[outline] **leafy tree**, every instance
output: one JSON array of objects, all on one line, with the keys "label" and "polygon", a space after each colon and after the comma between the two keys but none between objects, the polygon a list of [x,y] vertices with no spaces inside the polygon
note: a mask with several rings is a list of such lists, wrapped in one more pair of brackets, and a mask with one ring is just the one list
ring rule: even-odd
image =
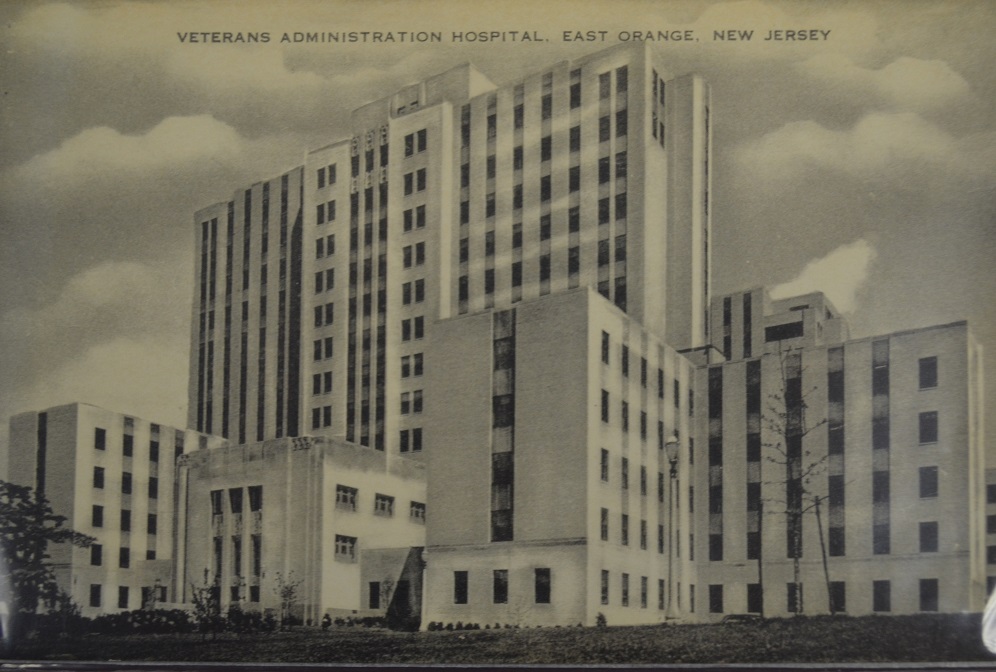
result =
[{"label": "leafy tree", "polygon": [[191,582],[191,598],[194,608],[194,619],[204,638],[210,631],[213,640],[217,635],[224,625],[224,619],[221,611],[220,586],[217,578],[211,579],[209,570],[204,569],[203,582],[199,587]]},{"label": "leafy tree", "polygon": [[295,579],[293,571],[285,575],[280,572],[275,572],[275,580],[274,591],[280,599],[281,608],[280,621],[281,627],[290,625],[294,608],[298,601],[298,594],[300,587],[303,583],[303,579]]},{"label": "leafy tree", "polygon": [[27,630],[40,607],[57,608],[61,603],[60,590],[54,575],[48,551],[49,545],[67,543],[80,547],[89,547],[96,539],[64,526],[67,517],[55,514],[45,496],[28,487],[0,480],[0,580],[8,582],[12,633],[5,633],[11,640]]}]

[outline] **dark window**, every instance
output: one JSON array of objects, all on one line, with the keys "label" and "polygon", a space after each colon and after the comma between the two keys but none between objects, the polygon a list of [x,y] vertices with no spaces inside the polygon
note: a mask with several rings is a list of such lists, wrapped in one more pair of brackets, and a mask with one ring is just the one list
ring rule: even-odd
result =
[{"label": "dark window", "polygon": [[831,610],[835,613],[846,612],[846,583],[842,581],[831,581],[829,587],[829,597]]},{"label": "dark window", "polygon": [[101,607],[101,584],[90,584],[89,605],[91,607]]},{"label": "dark window", "polygon": [[920,611],[929,612],[933,612],[938,611],[939,594],[938,579],[919,579],[920,605]]},{"label": "dark window", "polygon": [[467,604],[468,600],[468,571],[454,571],[454,604]]},{"label": "dark window", "polygon": [[933,466],[919,468],[919,489],[921,498],[937,497],[939,488],[938,485],[938,467]]},{"label": "dark window", "polygon": [[765,338],[766,342],[778,341],[801,337],[804,335],[804,323],[800,321],[785,324],[766,327],[765,332]]},{"label": "dark window", "polygon": [[126,457],[132,457],[134,450],[134,436],[126,433],[123,437],[123,455]]},{"label": "dark window", "polygon": [[938,382],[937,357],[928,357],[919,359],[919,385],[920,389],[936,388]]},{"label": "dark window", "polygon": [[873,582],[873,611],[878,612],[887,612],[891,611],[891,582],[887,580],[877,580]]},{"label": "dark window", "polygon": [[119,567],[124,568],[130,568],[130,549],[126,547],[121,547],[119,550]]},{"label": "dark window", "polygon": [[609,510],[605,508],[601,508],[600,521],[600,539],[603,541],[608,541],[609,537]]},{"label": "dark window", "polygon": [[609,479],[609,451],[605,449],[601,449],[601,463],[600,468],[601,480],[607,482]]},{"label": "dark window", "polygon": [[493,570],[493,602],[496,604],[504,604],[508,602],[508,570]]},{"label": "dark window", "polygon": [[919,413],[919,441],[921,444],[928,443],[936,443],[938,439],[938,413],[934,411]]},{"label": "dark window", "polygon": [[573,109],[579,107],[581,104],[581,85],[579,82],[571,85],[570,88],[570,108]]},{"label": "dark window", "polygon": [[548,568],[535,568],[535,602],[538,604],[549,604],[551,601],[551,570]]},{"label": "dark window", "polygon": [[103,515],[104,511],[103,506],[97,505],[92,505],[92,527],[103,527]]},{"label": "dark window", "polygon": [[123,609],[127,609],[129,600],[129,588],[126,586],[119,586],[118,591],[118,608]]},{"label": "dark window", "polygon": [[607,390],[602,390],[601,395],[601,416],[602,422],[609,422],[609,394]]},{"label": "dark window", "polygon": [[120,523],[120,527],[121,531],[126,532],[131,532],[131,510],[122,510],[121,513]]},{"label": "dark window", "polygon": [[380,609],[380,589],[381,587],[380,582],[369,582],[369,597],[368,608],[373,609]]},{"label": "dark window", "polygon": [[921,553],[934,552],[938,552],[938,539],[939,531],[937,522],[923,522],[919,523],[919,549]]},{"label": "dark window", "polygon": [[93,478],[93,487],[100,489],[104,488],[104,468],[100,467],[94,467]]},{"label": "dark window", "polygon": [[90,547],[90,564],[94,566],[102,566],[102,545],[98,544],[92,544]]},{"label": "dark window", "polygon": [[714,585],[709,585],[709,609],[710,613],[723,613],[723,585]]},{"label": "dark window", "polygon": [[128,472],[122,472],[122,494],[131,494],[132,490],[132,474]]}]

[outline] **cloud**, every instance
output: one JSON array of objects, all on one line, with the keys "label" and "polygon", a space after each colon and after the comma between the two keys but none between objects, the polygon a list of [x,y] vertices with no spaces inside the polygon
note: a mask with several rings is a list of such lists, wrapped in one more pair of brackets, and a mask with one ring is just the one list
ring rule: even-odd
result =
[{"label": "cloud", "polygon": [[900,57],[879,70],[863,68],[844,55],[831,53],[821,53],[799,63],[795,67],[802,74],[816,81],[822,88],[823,94],[832,97],[845,97],[865,105],[871,100],[893,110],[927,111],[962,104],[971,93],[968,82],[943,61]]},{"label": "cloud", "polygon": [[231,165],[238,163],[244,156],[244,142],[233,128],[206,114],[187,117],[168,117],[144,133],[127,135],[107,127],[89,128],[66,140],[57,148],[35,157],[8,172],[8,179],[16,182],[61,188],[78,181],[87,181],[108,173],[129,174],[163,171],[173,172],[186,167],[200,164]]},{"label": "cloud", "polygon": [[187,365],[187,340],[151,335],[138,338],[121,337],[89,347],[77,357],[64,363],[49,375],[30,380],[7,399],[3,409],[4,417],[28,410],[39,410],[57,405],[79,401],[175,426],[186,426]]},{"label": "cloud", "polygon": [[772,132],[744,143],[734,150],[734,158],[743,177],[770,189],[780,189],[787,184],[813,180],[812,170],[821,170],[848,175],[865,183],[870,189],[884,186],[915,193],[931,187],[942,189],[968,180],[972,188],[987,179],[996,163],[996,133],[972,134],[959,139],[912,112],[897,113],[874,113],[866,115],[848,130],[830,130],[813,121],[791,122]]},{"label": "cloud", "polygon": [[796,277],[771,289],[770,294],[772,299],[781,299],[817,291],[822,291],[842,313],[854,313],[858,307],[858,297],[863,289],[868,278],[871,266],[877,256],[875,248],[866,239],[859,239],[851,243],[838,247],[823,257],[809,261]]}]

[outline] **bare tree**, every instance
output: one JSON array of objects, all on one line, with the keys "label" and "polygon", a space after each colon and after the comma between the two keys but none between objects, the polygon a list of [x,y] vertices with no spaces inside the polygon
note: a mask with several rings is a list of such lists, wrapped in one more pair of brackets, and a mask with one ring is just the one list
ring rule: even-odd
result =
[{"label": "bare tree", "polygon": [[299,589],[303,582],[303,579],[295,579],[293,570],[286,575],[286,576],[280,572],[275,572],[275,582],[274,591],[280,599],[281,609],[280,621],[281,627],[289,626],[293,610],[297,603]]},{"label": "bare tree", "polygon": [[[820,510],[820,504],[824,498],[815,491],[815,479],[826,472],[828,455],[815,453],[804,441],[810,433],[827,423],[826,417],[815,421],[807,417],[808,399],[817,388],[803,389],[802,352],[800,348],[784,348],[778,352],[780,372],[779,388],[767,395],[767,407],[762,416],[762,425],[770,439],[762,443],[766,450],[765,459],[780,471],[779,478],[763,483],[775,487],[781,496],[767,498],[768,502],[774,505],[768,513],[785,516],[788,554],[793,561],[794,613],[799,614],[804,611],[800,564],[803,551],[803,522],[806,514],[812,512],[816,514],[823,557],[824,573],[829,593],[829,576]],[[831,614],[834,606],[830,599]]]}]

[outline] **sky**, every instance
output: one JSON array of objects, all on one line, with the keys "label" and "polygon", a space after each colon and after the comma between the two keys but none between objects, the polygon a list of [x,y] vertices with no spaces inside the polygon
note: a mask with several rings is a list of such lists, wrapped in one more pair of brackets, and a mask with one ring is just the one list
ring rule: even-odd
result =
[{"label": "sky", "polygon": [[[344,136],[347,111],[462,62],[470,62],[499,85],[614,44],[637,31],[690,31],[697,40],[656,42],[674,76],[696,71],[711,83],[714,132],[713,289],[717,294],[766,284],[776,297],[822,289],[849,318],[855,338],[966,319],[986,351],[987,399],[996,400],[996,111],[996,40],[996,3],[985,0],[822,1],[494,0],[488,4],[437,0],[328,0],[320,2],[51,2],[10,0],[0,3],[0,329],[0,451],[5,445],[7,416],[79,400],[177,427],[185,425],[195,209],[231,198],[233,191],[301,164],[306,151]],[[280,44],[284,31],[442,31],[442,44]],[[270,32],[267,44],[190,44],[179,32]],[[455,43],[452,32],[535,31],[542,41]],[[825,39],[788,42],[762,39],[772,30],[830,31]],[[562,33],[606,30],[605,42],[564,42]],[[754,31],[750,41],[714,41],[716,30]],[[996,448],[996,413],[989,413],[988,444]]]}]

